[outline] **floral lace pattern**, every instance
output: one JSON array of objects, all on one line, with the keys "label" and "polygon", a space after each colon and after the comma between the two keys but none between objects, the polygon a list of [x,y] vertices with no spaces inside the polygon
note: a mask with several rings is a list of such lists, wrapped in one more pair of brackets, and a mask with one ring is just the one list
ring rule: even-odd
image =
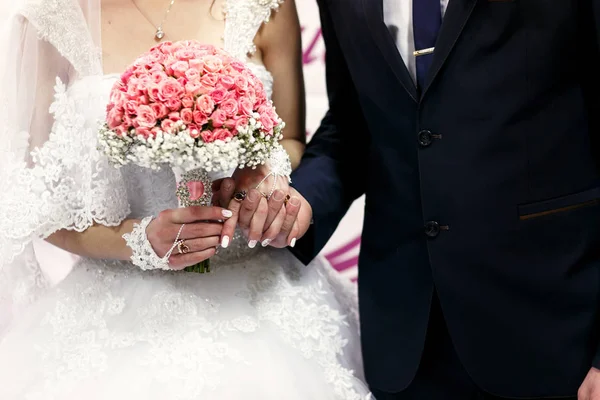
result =
[{"label": "floral lace pattern", "polygon": [[[367,398],[357,392],[353,372],[338,362],[347,344],[348,323],[345,316],[333,306],[330,282],[320,269],[306,269],[285,252],[260,249],[251,260],[223,265],[206,280],[206,276],[157,271],[142,271],[125,262],[83,261],[56,293],[54,305],[44,314],[41,328],[51,328],[43,334],[34,351],[41,355],[44,385],[36,389],[46,399],[58,398],[89,378],[106,375],[117,365],[119,352],[135,354],[127,363],[135,363],[130,368],[149,371],[175,398],[192,399],[219,388],[227,377],[226,369],[236,364],[250,368],[255,367],[256,360],[245,356],[251,343],[262,340],[278,340],[299,352],[300,356],[317,366],[338,400],[358,400]],[[135,298],[123,293],[121,286],[125,284],[138,286]],[[141,289],[145,284],[161,287],[159,291],[147,292]],[[135,326],[122,330],[119,326]]]},{"label": "floral lace pattern", "polygon": [[[70,97],[64,84],[57,79],[55,101],[50,108],[55,120],[49,139],[45,144],[32,152],[33,168],[27,168],[24,161],[7,163],[2,173],[5,184],[12,189],[10,195],[0,197],[0,229],[3,239],[19,243],[13,247],[24,246],[35,237],[46,237],[60,229],[70,229],[82,232],[95,223],[111,226],[119,225],[129,212],[129,205],[125,196],[126,190],[119,172],[109,164],[99,153],[96,148],[96,135],[98,124],[83,117],[85,114],[81,108],[88,104],[82,104]],[[17,253],[6,250],[5,244],[0,242],[2,246],[3,262],[10,262]],[[91,101],[102,99],[95,96]]]},{"label": "floral lace pattern", "polygon": [[101,51],[94,43],[77,0],[54,0],[34,1],[25,1],[20,11],[36,28],[40,38],[53,44],[60,54],[71,63],[80,76],[97,75],[102,73]]}]

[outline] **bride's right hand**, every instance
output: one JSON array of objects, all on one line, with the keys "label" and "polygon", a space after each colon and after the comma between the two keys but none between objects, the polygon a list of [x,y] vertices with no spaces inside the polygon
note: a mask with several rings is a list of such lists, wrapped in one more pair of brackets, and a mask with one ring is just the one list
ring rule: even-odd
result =
[{"label": "bride's right hand", "polygon": [[220,239],[223,227],[223,222],[232,216],[232,211],[219,207],[209,207],[194,206],[190,207],[162,211],[148,226],[146,230],[147,237],[154,250],[159,257],[164,257],[172,247],[183,224],[185,224],[179,238],[185,241],[185,245],[189,248],[189,253],[180,255],[176,248],[169,259],[169,266],[175,270],[181,270],[205,260],[215,255]]}]

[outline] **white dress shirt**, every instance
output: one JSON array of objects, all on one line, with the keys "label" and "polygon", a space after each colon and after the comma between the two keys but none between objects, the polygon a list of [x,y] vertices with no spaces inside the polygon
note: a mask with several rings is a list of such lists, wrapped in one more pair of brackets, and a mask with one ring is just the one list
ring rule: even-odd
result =
[{"label": "white dress shirt", "polygon": [[[412,18],[413,10],[413,0],[383,0],[384,22],[395,36],[396,44],[413,80],[416,82],[416,62],[413,53],[415,50]],[[441,11],[444,16],[449,0],[440,0]]]}]

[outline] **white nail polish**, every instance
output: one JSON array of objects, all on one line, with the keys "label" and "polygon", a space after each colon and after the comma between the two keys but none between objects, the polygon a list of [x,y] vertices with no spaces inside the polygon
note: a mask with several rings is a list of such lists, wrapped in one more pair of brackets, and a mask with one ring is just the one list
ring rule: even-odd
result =
[{"label": "white nail polish", "polygon": [[295,247],[297,239],[295,238],[294,238],[291,240],[290,247],[294,248],[292,247]]},{"label": "white nail polish", "polygon": [[222,248],[227,248],[229,244],[230,239],[229,238],[228,236],[224,236],[222,239],[222,243],[221,244]]},{"label": "white nail polish", "polygon": [[271,243],[271,239],[265,239],[262,243],[262,247],[266,247]]},{"label": "white nail polish", "polygon": [[257,241],[255,240],[250,240],[248,244],[249,248],[253,249],[254,248],[256,247],[257,243]]},{"label": "white nail polish", "polygon": [[229,210],[224,210],[223,209],[222,214],[225,218],[231,218],[233,216],[233,212]]}]

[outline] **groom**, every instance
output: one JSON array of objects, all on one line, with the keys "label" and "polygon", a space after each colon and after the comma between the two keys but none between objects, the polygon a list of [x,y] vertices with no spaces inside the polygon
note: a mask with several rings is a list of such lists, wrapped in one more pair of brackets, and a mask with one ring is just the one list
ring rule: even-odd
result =
[{"label": "groom", "polygon": [[360,263],[360,304],[366,377],[378,399],[453,400],[515,398],[600,400],[600,230],[600,103],[600,49],[600,0],[319,0],[323,33],[327,49],[327,73],[330,108],[293,177],[294,186],[312,206],[314,224],[293,251],[308,263],[324,246],[353,200],[366,193],[366,213]]}]

